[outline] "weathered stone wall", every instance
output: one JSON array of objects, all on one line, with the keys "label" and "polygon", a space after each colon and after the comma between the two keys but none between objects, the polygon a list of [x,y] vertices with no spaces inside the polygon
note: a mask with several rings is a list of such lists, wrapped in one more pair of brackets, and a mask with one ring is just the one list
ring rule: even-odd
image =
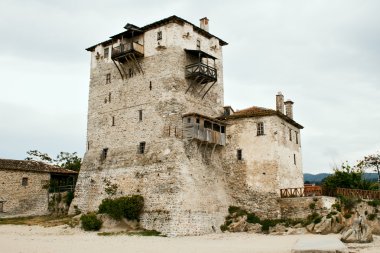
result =
[{"label": "weathered stone wall", "polygon": [[[50,173],[42,173],[22,171],[6,170],[0,170],[0,199],[5,201],[3,208],[4,213],[0,213],[1,217],[20,215],[26,216],[31,215],[43,215],[48,213],[48,191],[45,186],[49,183],[50,177]],[[28,182],[26,186],[22,186],[22,178],[27,178]]]},{"label": "weathered stone wall", "polygon": [[[336,198],[332,197],[320,196],[310,197],[286,198],[279,199],[281,210],[281,217],[289,219],[304,219],[313,212],[315,211],[321,214],[326,215],[328,214],[332,206],[335,202]],[[313,203],[315,203],[315,209],[311,209],[310,206]]]}]

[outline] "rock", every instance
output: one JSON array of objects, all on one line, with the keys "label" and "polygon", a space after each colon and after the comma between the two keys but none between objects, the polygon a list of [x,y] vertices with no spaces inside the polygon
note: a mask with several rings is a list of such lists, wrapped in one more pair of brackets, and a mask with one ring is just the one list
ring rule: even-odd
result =
[{"label": "rock", "polygon": [[303,228],[302,224],[300,223],[299,223],[295,225],[294,224],[293,228]]},{"label": "rock", "polygon": [[357,215],[358,217],[353,220],[353,224],[351,228],[346,229],[342,232],[342,236],[341,239],[343,242],[350,243],[368,243],[373,241],[372,232],[372,230],[368,225],[365,220],[365,217],[362,215]]},{"label": "rock", "polygon": [[136,221],[129,221],[125,219],[117,220],[112,219],[109,215],[103,214],[98,214],[97,217],[102,220],[102,228],[99,230],[102,232],[113,232],[130,231],[134,231],[139,229],[139,223]]},{"label": "rock", "polygon": [[251,224],[253,223],[247,223],[246,227],[246,231],[252,233],[261,233],[262,231],[262,225],[257,223]]},{"label": "rock", "polygon": [[337,233],[341,232],[345,225],[344,219],[341,213],[336,214],[338,215],[332,217],[332,223],[331,232],[333,233]]},{"label": "rock", "polygon": [[302,227],[300,228],[292,228],[288,230],[287,234],[292,235],[307,234],[308,232],[306,228]]},{"label": "rock", "polygon": [[228,230],[231,232],[243,232],[247,231],[247,221],[246,223],[247,216],[243,215],[245,216],[238,217],[234,219],[233,223],[232,223],[228,226]]},{"label": "rock", "polygon": [[313,229],[314,232],[316,233],[323,234],[327,234],[331,233],[332,223],[330,218],[323,217],[320,223],[316,224],[315,225]]},{"label": "rock", "polygon": [[313,230],[315,225],[316,224],[312,223],[308,225],[307,224],[306,228],[308,232],[313,232]]},{"label": "rock", "polygon": [[270,227],[269,229],[269,233],[272,234],[280,235],[284,234],[288,232],[288,228],[286,227],[282,224],[277,224],[273,227]]}]

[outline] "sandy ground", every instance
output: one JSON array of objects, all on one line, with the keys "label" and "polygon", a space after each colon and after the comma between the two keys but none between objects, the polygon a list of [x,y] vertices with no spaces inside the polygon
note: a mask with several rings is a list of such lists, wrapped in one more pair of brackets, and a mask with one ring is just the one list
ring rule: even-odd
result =
[{"label": "sandy ground", "polygon": [[[111,236],[98,236],[97,233],[85,232],[78,229],[72,229],[66,226],[62,226],[46,228],[36,226],[14,225],[0,225],[0,253],[86,253],[84,252],[96,253],[129,252],[140,253],[160,252],[169,253],[210,253],[214,252],[221,253],[241,253],[256,252],[260,253],[271,252],[275,253],[290,252],[292,247],[299,238],[311,237],[317,240],[323,237],[337,237],[340,235],[313,235],[309,234],[305,235],[270,235],[239,233],[233,233],[215,234],[202,236],[180,237],[172,238],[117,235]],[[349,244],[350,252],[371,253],[380,253],[380,236],[375,236],[375,241],[370,244]]]}]

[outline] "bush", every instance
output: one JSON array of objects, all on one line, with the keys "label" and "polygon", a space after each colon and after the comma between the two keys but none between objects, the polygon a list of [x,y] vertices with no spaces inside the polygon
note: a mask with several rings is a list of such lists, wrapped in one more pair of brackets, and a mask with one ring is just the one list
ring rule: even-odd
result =
[{"label": "bush", "polygon": [[371,221],[375,220],[376,217],[377,219],[377,214],[373,213],[371,214],[370,214],[367,216],[368,220],[372,220]]},{"label": "bush", "polygon": [[374,201],[370,201],[366,202],[368,203],[368,205],[375,207],[375,208],[380,205],[380,200],[372,200]]},{"label": "bush", "polygon": [[247,222],[250,223],[260,223],[260,218],[258,217],[253,213],[248,213],[247,216]]},{"label": "bush", "polygon": [[232,214],[237,212],[241,209],[239,207],[233,206],[229,206],[228,210],[229,214]]},{"label": "bush", "polygon": [[113,219],[118,220],[124,217],[130,220],[139,220],[140,215],[142,211],[144,203],[144,198],[139,195],[134,195],[130,196],[127,196],[114,199],[107,199],[109,198],[103,200],[99,207],[99,213],[104,213],[110,215]]},{"label": "bush", "polygon": [[94,213],[89,213],[91,214],[82,215],[80,219],[82,223],[82,228],[86,231],[97,231],[101,228],[102,224],[102,221],[98,219]]},{"label": "bush", "polygon": [[346,213],[345,215],[344,213],[344,218],[348,219],[351,218],[352,215],[350,213]]},{"label": "bush", "polygon": [[227,230],[228,228],[229,227],[225,224],[224,224],[220,226],[221,231],[223,232]]},{"label": "bush", "polygon": [[68,191],[66,196],[65,201],[68,207],[69,206],[70,206],[71,203],[74,197],[74,193],[72,191]]},{"label": "bush", "polygon": [[330,214],[332,215],[336,215],[338,213],[335,211],[331,211]]},{"label": "bush", "polygon": [[339,212],[341,212],[341,205],[337,203],[336,203],[331,206],[334,208]]},{"label": "bush", "polygon": [[323,217],[318,216],[320,217],[317,217],[316,220],[315,218],[313,222],[315,223],[313,224],[317,224],[321,222],[322,218]]},{"label": "bush", "polygon": [[345,196],[340,196],[339,198],[345,210],[351,211],[354,208],[358,202],[358,201],[352,198],[344,197]]},{"label": "bush", "polygon": [[310,209],[313,210],[316,208],[316,204],[314,203],[310,203],[309,206]]}]

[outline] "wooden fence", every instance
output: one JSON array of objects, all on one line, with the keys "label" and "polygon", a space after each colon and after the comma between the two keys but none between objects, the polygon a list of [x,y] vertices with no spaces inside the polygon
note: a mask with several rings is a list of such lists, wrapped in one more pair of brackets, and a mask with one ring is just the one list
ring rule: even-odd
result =
[{"label": "wooden fence", "polygon": [[281,198],[285,198],[302,197],[317,196],[321,196],[322,194],[322,190],[320,186],[304,186],[306,187],[298,188],[292,188],[280,189],[280,194]]},{"label": "wooden fence", "polygon": [[347,197],[352,197],[364,199],[380,199],[380,191],[364,190],[356,189],[338,188],[337,188],[336,192],[336,196],[340,196],[339,195]]}]

